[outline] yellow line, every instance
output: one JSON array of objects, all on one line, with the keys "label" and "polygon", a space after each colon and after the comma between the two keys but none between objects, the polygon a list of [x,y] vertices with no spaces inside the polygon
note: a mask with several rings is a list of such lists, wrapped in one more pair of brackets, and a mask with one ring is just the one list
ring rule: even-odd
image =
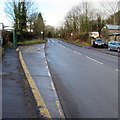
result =
[{"label": "yellow line", "polygon": [[19,57],[24,71],[27,78],[29,84],[32,92],[34,96],[35,100],[36,101],[39,113],[41,115],[46,118],[51,118],[51,116],[47,108],[41,95],[40,96],[40,92],[39,92],[37,87],[33,79],[32,78],[31,74],[30,74],[28,69],[23,59],[22,54],[23,53],[19,52]]}]

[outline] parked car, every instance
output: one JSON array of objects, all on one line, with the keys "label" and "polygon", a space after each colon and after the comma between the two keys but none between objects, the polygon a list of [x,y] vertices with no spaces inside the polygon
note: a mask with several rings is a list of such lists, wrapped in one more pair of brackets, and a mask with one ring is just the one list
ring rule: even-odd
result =
[{"label": "parked car", "polygon": [[106,44],[104,40],[100,38],[96,38],[93,42],[93,47],[106,47]]},{"label": "parked car", "polygon": [[108,43],[108,50],[114,50],[120,52],[120,42],[118,41],[111,41],[109,42]]}]

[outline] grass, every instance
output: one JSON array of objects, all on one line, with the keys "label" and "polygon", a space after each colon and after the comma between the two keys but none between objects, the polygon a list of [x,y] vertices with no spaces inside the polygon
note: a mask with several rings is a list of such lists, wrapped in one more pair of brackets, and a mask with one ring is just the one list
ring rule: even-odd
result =
[{"label": "grass", "polygon": [[45,43],[47,41],[40,39],[34,39],[30,40],[26,40],[22,42],[18,42],[18,45],[25,45],[38,44]]},{"label": "grass", "polygon": [[74,44],[81,46],[90,46],[92,45],[88,42],[87,41],[85,42],[78,40],[66,40],[66,41],[71,43]]},{"label": "grass", "polygon": [[3,56],[5,52],[4,48],[0,47],[0,56]]}]

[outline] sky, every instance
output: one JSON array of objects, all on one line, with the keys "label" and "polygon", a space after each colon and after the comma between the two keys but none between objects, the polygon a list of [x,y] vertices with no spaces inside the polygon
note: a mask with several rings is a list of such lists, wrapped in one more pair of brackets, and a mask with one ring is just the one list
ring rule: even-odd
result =
[{"label": "sky", "polygon": [[[59,26],[62,21],[63,21],[65,16],[71,8],[75,6],[80,4],[81,0],[34,0],[38,9],[38,11],[42,13],[43,19],[44,19],[46,24],[48,25],[55,26]],[[4,12],[4,6],[5,8],[4,2],[7,0],[0,0],[0,24],[1,22],[5,24],[5,25],[9,25],[10,27],[11,23],[10,20]],[[86,0],[92,2],[94,2],[97,0]],[[98,0],[96,1],[99,2],[103,0]]]}]

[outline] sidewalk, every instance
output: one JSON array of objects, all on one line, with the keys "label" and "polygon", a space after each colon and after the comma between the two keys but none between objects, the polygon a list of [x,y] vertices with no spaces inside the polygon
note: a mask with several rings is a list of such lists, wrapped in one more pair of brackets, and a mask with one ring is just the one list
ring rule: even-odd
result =
[{"label": "sidewalk", "polygon": [[54,83],[51,76],[49,68],[48,63],[47,57],[45,53],[45,44],[35,44],[37,45],[33,45],[20,47],[19,51],[20,55],[20,59],[29,82],[31,87],[31,89],[36,100],[37,106],[38,109],[41,116],[45,118],[60,118],[64,119],[65,117],[62,109],[61,104],[58,97]]},{"label": "sidewalk", "polygon": [[30,91],[26,78],[24,76],[23,72],[18,56],[18,54],[15,49],[11,48],[6,48],[5,56],[3,57],[2,66],[2,118],[38,118],[37,112],[35,106],[35,104],[33,100],[33,97]]}]

